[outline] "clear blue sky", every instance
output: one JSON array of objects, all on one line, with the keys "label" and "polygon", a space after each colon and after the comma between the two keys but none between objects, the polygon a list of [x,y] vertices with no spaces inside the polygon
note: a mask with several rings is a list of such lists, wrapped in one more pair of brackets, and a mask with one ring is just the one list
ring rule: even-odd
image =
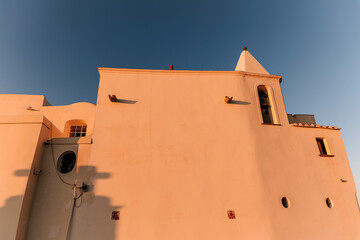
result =
[{"label": "clear blue sky", "polygon": [[63,105],[81,101],[96,102],[98,79],[97,67],[168,69],[169,64],[174,64],[176,69],[205,70],[234,70],[243,46],[247,46],[249,50],[270,73],[283,76],[282,88],[288,113],[314,113],[319,124],[343,127],[342,133],[357,186],[360,192],[360,142],[359,138],[360,102],[360,81],[359,77],[360,61],[360,0],[305,0],[301,1],[281,0],[186,0],[176,1],[154,0],[111,1],[77,0],[0,0],[0,93],[39,94],[45,95],[53,105]]}]

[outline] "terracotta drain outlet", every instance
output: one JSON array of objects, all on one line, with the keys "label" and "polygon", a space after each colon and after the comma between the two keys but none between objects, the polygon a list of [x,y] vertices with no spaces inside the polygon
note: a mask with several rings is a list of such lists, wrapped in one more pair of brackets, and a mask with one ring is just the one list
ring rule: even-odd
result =
[{"label": "terracotta drain outlet", "polygon": [[235,211],[233,210],[228,210],[227,213],[229,219],[235,219]]},{"label": "terracotta drain outlet", "polygon": [[113,210],[111,219],[114,220],[119,220],[120,216],[120,211],[114,211]]}]

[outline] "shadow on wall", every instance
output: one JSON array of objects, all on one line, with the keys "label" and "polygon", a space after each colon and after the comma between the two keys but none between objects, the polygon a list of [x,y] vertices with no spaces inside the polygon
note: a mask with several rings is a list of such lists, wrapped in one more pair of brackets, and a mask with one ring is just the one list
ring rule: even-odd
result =
[{"label": "shadow on wall", "polygon": [[5,205],[1,208],[0,209],[0,239],[15,239],[16,232],[19,218],[20,210],[23,198],[23,195],[17,195],[19,196],[14,196],[7,199]]},{"label": "shadow on wall", "polygon": [[[0,209],[0,239],[15,239],[19,217],[21,211],[21,207],[23,202],[24,195],[16,195],[18,196],[14,196],[7,199],[4,206]],[[15,177],[28,177],[30,173],[30,169],[19,169],[14,172]],[[11,187],[11,183],[7,182],[3,184],[7,185],[7,187]]]},{"label": "shadow on wall", "polygon": [[[39,177],[36,191],[32,208],[28,227],[27,240],[51,239],[82,240],[102,239],[111,240],[115,239],[115,228],[120,222],[120,220],[112,220],[112,211],[119,211],[123,206],[111,206],[109,197],[103,196],[96,196],[94,192],[97,180],[106,179],[112,176],[108,173],[98,173],[95,166],[81,166],[67,174],[57,174],[54,169],[54,165],[48,161],[42,161],[42,171]],[[22,196],[16,196],[8,199],[6,205],[0,209],[0,227],[6,229],[8,225],[17,225],[16,219],[12,219],[14,208],[21,206]],[[77,198],[74,202],[74,191],[72,184],[77,183],[78,188],[84,182],[88,187],[89,191],[85,192],[81,196],[81,191],[79,188],[75,192]],[[28,171],[24,170],[16,170],[15,176],[25,176]],[[0,236],[1,239],[15,239],[6,237],[4,234]],[[67,184],[66,184],[58,178],[61,177]]]},{"label": "shadow on wall", "polygon": [[[110,178],[110,173],[98,173],[95,167],[91,166],[80,166],[77,172],[77,182],[84,182],[89,185],[89,190],[76,200],[74,205],[73,191],[72,186],[57,182],[54,187],[49,185],[53,182],[49,179],[57,176],[57,174],[46,174],[46,172],[39,175],[39,179],[33,206],[30,218],[27,239],[75,239],[79,240],[86,239],[106,239],[110,240],[115,239],[115,224],[121,222],[118,220],[112,220],[112,215],[113,211],[119,211],[123,206],[110,206],[110,199],[104,196],[94,196],[95,180]],[[19,195],[8,198],[4,206],[0,210],[0,239],[15,239],[18,222],[23,199],[23,195]],[[27,169],[19,169],[14,172],[14,176],[24,177],[28,177],[31,171]]]},{"label": "shadow on wall", "polygon": [[51,129],[51,138],[58,137],[64,137],[64,133],[57,128],[52,122],[50,127]]},{"label": "shadow on wall", "polygon": [[102,172],[98,172],[94,166],[82,166],[78,168],[78,184],[84,182],[88,187],[90,191],[83,193],[82,197],[76,200],[71,226],[69,233],[70,239],[108,239],[110,240],[115,239],[115,227],[120,223],[120,219],[114,220],[112,218],[113,212],[118,211],[125,206],[111,206],[109,197],[103,196],[97,196],[93,193],[96,187],[96,181],[112,177],[110,173]]},{"label": "shadow on wall", "polygon": [[232,100],[229,104],[244,105],[248,105],[251,103],[249,102],[236,100]]},{"label": "shadow on wall", "polygon": [[20,176],[24,177],[28,177],[30,173],[30,169],[18,169],[20,170],[16,170],[14,173],[15,176],[22,177]]},{"label": "shadow on wall", "polygon": [[134,100],[121,99],[117,99],[116,101],[117,103],[130,104],[134,104],[138,102]]}]

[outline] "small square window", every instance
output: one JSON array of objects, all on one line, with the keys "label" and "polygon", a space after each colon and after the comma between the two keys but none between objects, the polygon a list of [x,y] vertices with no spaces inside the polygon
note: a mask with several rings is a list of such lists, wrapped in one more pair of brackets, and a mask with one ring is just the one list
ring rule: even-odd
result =
[{"label": "small square window", "polygon": [[84,126],[70,126],[70,135],[68,136],[73,137],[85,137],[86,135],[87,126],[86,125]]}]

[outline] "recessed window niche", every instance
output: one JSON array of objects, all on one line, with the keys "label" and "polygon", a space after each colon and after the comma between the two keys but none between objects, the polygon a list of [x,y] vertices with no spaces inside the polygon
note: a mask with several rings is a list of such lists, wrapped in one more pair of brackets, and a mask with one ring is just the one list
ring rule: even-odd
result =
[{"label": "recessed window niche", "polygon": [[269,87],[264,85],[260,85],[257,87],[258,95],[258,96],[262,118],[262,123],[265,124],[277,124],[275,115],[274,100],[272,99],[271,92]]},{"label": "recessed window niche", "polygon": [[325,138],[316,138],[317,145],[319,150],[319,156],[324,157],[334,157],[334,155],[330,154],[330,152],[327,142]]},{"label": "recessed window niche", "polygon": [[65,123],[64,135],[67,137],[85,137],[87,134],[88,129],[87,128],[87,124],[85,120],[75,119],[71,120],[70,120]]}]

